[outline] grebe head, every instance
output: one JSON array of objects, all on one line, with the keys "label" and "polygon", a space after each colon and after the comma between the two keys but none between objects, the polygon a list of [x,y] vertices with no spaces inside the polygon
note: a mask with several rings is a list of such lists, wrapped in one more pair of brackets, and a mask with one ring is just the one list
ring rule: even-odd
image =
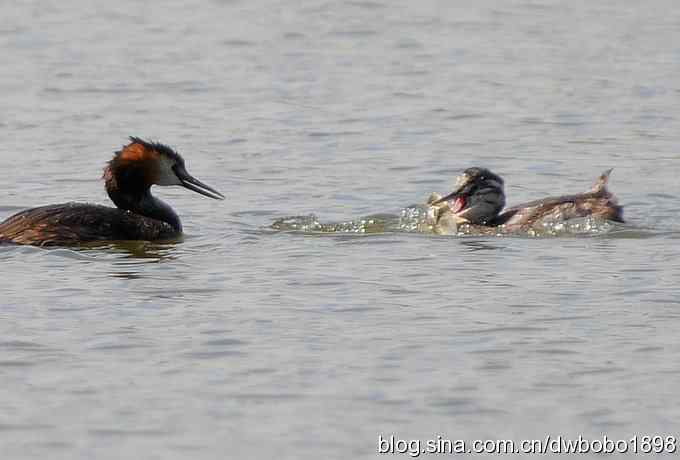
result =
[{"label": "grebe head", "polygon": [[104,171],[105,187],[110,198],[118,208],[168,223],[176,232],[181,233],[182,229],[180,219],[170,206],[153,196],[150,192],[151,185],[171,186],[178,185],[214,199],[225,199],[222,194],[190,175],[181,156],[168,146],[158,143],[148,142],[132,136],[129,143],[117,152]]},{"label": "grebe head", "polygon": [[[145,141],[136,137],[130,137],[130,143],[124,146],[120,151],[116,152],[114,157],[108,164],[104,173],[107,189],[113,201],[118,205],[117,198],[112,197],[112,191],[130,195],[146,193],[152,185],[168,186],[179,185],[213,199],[225,199],[221,193],[190,175],[186,168],[184,160],[177,152],[164,144]],[[130,209],[120,205],[123,209]]]},{"label": "grebe head", "polygon": [[495,218],[505,206],[504,183],[503,179],[486,168],[474,167],[465,170],[462,175],[457,178],[454,191],[431,204],[446,202],[459,223],[485,224]]}]

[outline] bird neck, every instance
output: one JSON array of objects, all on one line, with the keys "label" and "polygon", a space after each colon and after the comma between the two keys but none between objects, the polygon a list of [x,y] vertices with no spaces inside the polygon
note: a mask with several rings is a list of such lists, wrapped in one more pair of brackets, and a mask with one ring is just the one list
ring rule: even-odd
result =
[{"label": "bird neck", "polygon": [[173,209],[166,203],[152,195],[150,191],[150,185],[144,183],[136,180],[126,180],[131,178],[118,174],[109,167],[104,171],[105,186],[108,196],[119,209],[127,210],[143,216],[164,222],[168,224],[178,233],[182,233],[182,227],[180,219]]},{"label": "bird neck", "polygon": [[464,217],[472,223],[479,224],[486,224],[496,218],[500,213],[504,207],[506,202],[502,183],[492,180],[488,180],[477,185],[466,201],[467,209],[464,213]]}]

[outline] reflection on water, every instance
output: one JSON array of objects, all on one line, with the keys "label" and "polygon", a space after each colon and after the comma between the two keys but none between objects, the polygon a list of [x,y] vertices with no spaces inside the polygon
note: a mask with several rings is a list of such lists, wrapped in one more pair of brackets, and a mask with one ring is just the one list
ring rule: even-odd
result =
[{"label": "reflection on water", "polygon": [[109,252],[120,255],[126,258],[135,259],[150,259],[159,262],[167,260],[171,260],[175,258],[174,252],[178,245],[182,241],[174,242],[161,242],[139,241],[119,241],[111,242],[102,246],[91,246],[87,249],[97,249],[98,252],[101,251]]},{"label": "reflection on water", "polygon": [[472,252],[485,251],[494,251],[506,248],[505,246],[498,244],[492,243],[488,241],[483,240],[475,241],[466,240],[461,242],[461,246]]}]

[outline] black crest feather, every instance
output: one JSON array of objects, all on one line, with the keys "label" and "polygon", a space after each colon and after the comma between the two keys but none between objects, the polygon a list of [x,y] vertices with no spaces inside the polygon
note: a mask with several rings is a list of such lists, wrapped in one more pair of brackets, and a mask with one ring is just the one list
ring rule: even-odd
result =
[{"label": "black crest feather", "polygon": [[132,144],[139,144],[145,147],[145,148],[153,150],[178,162],[183,162],[182,157],[172,148],[166,145],[159,142],[147,141],[141,138],[134,136],[129,136],[130,144],[125,145],[119,150],[115,152],[115,156],[118,157],[126,147]]}]

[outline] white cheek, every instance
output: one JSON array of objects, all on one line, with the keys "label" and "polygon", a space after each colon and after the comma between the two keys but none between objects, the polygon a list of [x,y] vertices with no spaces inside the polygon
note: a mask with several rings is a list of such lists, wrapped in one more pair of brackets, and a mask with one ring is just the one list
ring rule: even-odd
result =
[{"label": "white cheek", "polygon": [[175,164],[175,162],[166,158],[162,158],[160,162],[160,174],[156,185],[166,186],[177,185],[181,185],[181,182],[175,173],[172,168]]}]

